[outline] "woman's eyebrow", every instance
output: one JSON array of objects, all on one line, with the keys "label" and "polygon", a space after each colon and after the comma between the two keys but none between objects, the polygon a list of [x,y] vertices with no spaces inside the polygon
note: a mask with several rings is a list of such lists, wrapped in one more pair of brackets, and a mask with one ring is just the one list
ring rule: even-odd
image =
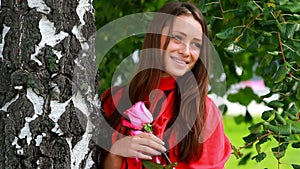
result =
[{"label": "woman's eyebrow", "polygon": [[187,34],[180,31],[172,31],[178,33],[184,36],[187,36]]},{"label": "woman's eyebrow", "polygon": [[202,39],[197,38],[193,38],[195,41],[202,42]]}]

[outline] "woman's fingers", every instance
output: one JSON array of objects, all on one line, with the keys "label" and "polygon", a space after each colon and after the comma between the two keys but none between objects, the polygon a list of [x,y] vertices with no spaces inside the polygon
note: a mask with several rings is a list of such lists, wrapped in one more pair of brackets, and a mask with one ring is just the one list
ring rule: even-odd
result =
[{"label": "woman's fingers", "polygon": [[[151,134],[152,135],[147,134],[149,135],[142,135],[139,137],[137,137],[133,138],[133,142],[137,142],[139,146],[140,145],[143,145],[159,151],[160,152],[165,152],[166,150],[167,149],[163,146],[164,144],[164,142],[155,136]],[[150,154],[156,155],[158,154],[152,153]],[[152,150],[151,152],[153,152]]]},{"label": "woman's fingers", "polygon": [[143,154],[154,155],[161,155],[161,152],[151,147],[144,145],[136,145],[135,149],[139,152],[142,152]]},{"label": "woman's fingers", "polygon": [[158,143],[159,144],[164,145],[164,142],[159,138],[152,134],[148,133],[143,133],[139,135],[142,137],[149,138]]},{"label": "woman's fingers", "polygon": [[133,136],[127,136],[115,142],[112,147],[110,152],[114,154],[119,155],[125,157],[136,157],[144,159],[151,159],[151,156],[158,155],[162,154],[160,153],[166,151],[166,148],[162,145],[164,145],[164,142],[157,137],[152,134],[147,133],[143,133]]},{"label": "woman's fingers", "polygon": [[132,157],[137,157],[137,158],[150,160],[153,158],[149,155],[144,154],[140,152],[136,151],[135,155],[136,153],[136,155]]}]

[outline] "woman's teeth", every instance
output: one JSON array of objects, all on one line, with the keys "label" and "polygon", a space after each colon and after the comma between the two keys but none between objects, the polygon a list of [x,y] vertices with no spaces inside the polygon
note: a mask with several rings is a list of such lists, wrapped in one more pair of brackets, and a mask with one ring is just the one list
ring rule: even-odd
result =
[{"label": "woman's teeth", "polygon": [[187,63],[183,61],[176,58],[173,58],[175,62],[176,60],[176,62],[181,64],[185,64]]}]

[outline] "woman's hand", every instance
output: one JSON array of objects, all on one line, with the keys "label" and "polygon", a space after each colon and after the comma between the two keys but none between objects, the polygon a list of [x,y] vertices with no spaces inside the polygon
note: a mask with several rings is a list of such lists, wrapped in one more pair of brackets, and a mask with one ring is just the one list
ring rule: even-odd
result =
[{"label": "woman's hand", "polygon": [[152,159],[152,157],[150,156],[160,155],[161,153],[166,151],[166,149],[164,146],[164,142],[160,139],[154,135],[149,133],[143,133],[133,136],[127,136],[121,139],[116,141],[113,145],[110,151],[110,153],[123,157],[135,157],[143,159]]}]

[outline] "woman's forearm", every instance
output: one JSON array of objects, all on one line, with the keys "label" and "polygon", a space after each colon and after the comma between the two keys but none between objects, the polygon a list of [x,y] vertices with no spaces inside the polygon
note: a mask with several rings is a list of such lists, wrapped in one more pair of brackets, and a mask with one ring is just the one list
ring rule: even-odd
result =
[{"label": "woman's forearm", "polygon": [[109,152],[105,160],[104,161],[104,169],[120,169],[122,165],[122,160],[124,159],[120,156],[110,153]]}]

